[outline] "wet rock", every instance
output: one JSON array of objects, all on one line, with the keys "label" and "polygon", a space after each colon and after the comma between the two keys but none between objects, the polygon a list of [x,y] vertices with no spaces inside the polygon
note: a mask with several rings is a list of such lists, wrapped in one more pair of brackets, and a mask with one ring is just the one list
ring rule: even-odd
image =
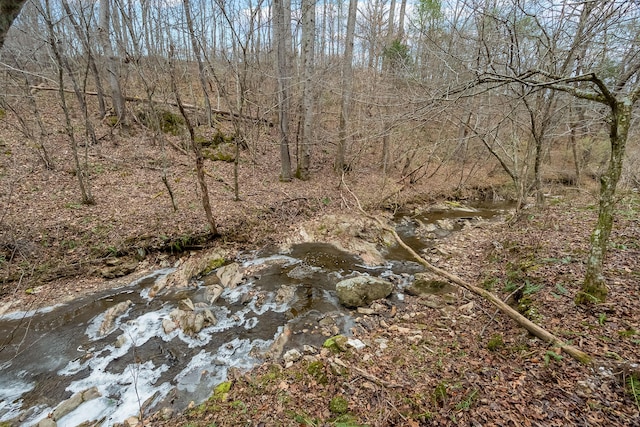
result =
[{"label": "wet rock", "polygon": [[116,348],[120,348],[127,342],[127,338],[126,335],[122,334],[118,336],[114,345]]},{"label": "wet rock", "polygon": [[117,317],[125,313],[132,304],[133,303],[129,300],[118,303],[114,306],[110,308],[105,312],[105,316],[103,321],[99,329],[99,335],[105,335],[111,331],[114,327],[114,323]]},{"label": "wet rock", "polygon": [[[208,273],[223,264],[229,255],[227,251],[220,249],[214,249],[209,251],[201,251],[196,254],[191,256],[177,267],[175,271],[167,276],[166,286],[173,287],[187,287],[193,278]],[[150,296],[154,296],[158,293],[151,291]]]},{"label": "wet rock", "polygon": [[291,270],[287,275],[288,277],[293,279],[300,280],[308,279],[312,277],[314,273],[320,270],[320,268],[308,265],[309,264],[300,264]]},{"label": "wet rock", "polygon": [[274,340],[271,346],[261,355],[265,358],[270,358],[274,360],[278,359],[282,353],[286,344],[291,336],[291,331],[288,326],[284,326],[282,331]]},{"label": "wet rock", "polygon": [[378,299],[385,298],[390,295],[393,290],[393,284],[388,281],[368,276],[358,276],[356,277],[344,280],[336,284],[336,293],[341,304],[348,307],[358,307],[365,306]]},{"label": "wet rock", "polygon": [[163,329],[166,334],[170,334],[178,328],[178,325],[171,319],[163,319],[162,324]]},{"label": "wet rock", "polygon": [[219,268],[216,272],[216,274],[224,288],[228,288],[232,289],[236,287],[241,283],[243,279],[243,275],[239,270],[239,263],[232,263],[225,266]]},{"label": "wet rock", "polygon": [[207,309],[200,311],[187,311],[177,308],[170,313],[170,319],[163,320],[163,326],[165,333],[169,333],[178,328],[182,329],[186,334],[193,335],[198,334],[203,329],[208,326],[217,324],[217,320],[211,311]]},{"label": "wet rock", "polygon": [[224,290],[224,288],[218,284],[214,284],[214,285],[207,286],[204,293],[204,297],[209,303],[210,304],[214,304],[218,299]]},{"label": "wet rock", "polygon": [[368,315],[372,315],[376,313],[373,309],[365,307],[358,307],[356,311],[360,314]]},{"label": "wet rock", "polygon": [[181,310],[188,311],[192,311],[196,310],[194,304],[190,298],[181,299],[178,305]]},{"label": "wet rock", "polygon": [[1,316],[8,312],[11,307],[12,307],[13,303],[13,301],[9,301],[9,302],[2,304],[0,304],[0,316]]},{"label": "wet rock", "polygon": [[128,418],[124,421],[124,426],[127,427],[136,427],[140,422],[140,421],[137,417],[133,416]]},{"label": "wet rock", "polygon": [[57,423],[55,421],[50,418],[44,418],[44,419],[40,421],[37,425],[39,427],[56,427],[57,425]]},{"label": "wet rock", "polygon": [[60,403],[54,410],[51,415],[51,420],[56,421],[73,411],[80,406],[84,402],[92,400],[101,396],[101,395],[96,387],[94,387],[84,391],[76,393],[70,398]]},{"label": "wet rock", "polygon": [[329,243],[334,245],[341,250],[358,255],[368,265],[379,265],[385,262],[384,258],[378,249],[378,245],[386,246],[392,244],[393,240],[382,229],[376,222],[367,218],[337,215],[328,215],[318,220],[310,221],[299,228],[297,233],[288,244],[316,242]]},{"label": "wet rock", "polygon": [[293,300],[295,296],[296,286],[282,285],[278,290],[275,296],[275,301],[280,304],[288,304]]}]

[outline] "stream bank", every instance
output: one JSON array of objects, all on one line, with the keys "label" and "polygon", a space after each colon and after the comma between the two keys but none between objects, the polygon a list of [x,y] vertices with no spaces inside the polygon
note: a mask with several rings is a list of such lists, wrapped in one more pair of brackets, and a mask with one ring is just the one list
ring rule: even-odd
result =
[{"label": "stream bank", "polygon": [[[77,424],[89,420],[107,425],[122,422],[139,412],[162,408],[181,411],[193,400],[200,401],[207,397],[215,385],[225,380],[230,369],[246,370],[265,358],[276,360],[288,349],[297,348],[316,353],[328,337],[340,334],[352,335],[356,329],[371,327],[354,319],[352,312],[337,302],[335,284],[345,278],[364,274],[393,281],[394,293],[387,305],[373,305],[362,310],[364,316],[386,312],[403,304],[405,289],[422,269],[395,250],[368,223],[329,217],[325,222],[301,227],[299,235],[308,240],[320,238],[330,242],[290,242],[285,247],[240,254],[233,263],[216,268],[193,283],[184,278],[198,270],[194,265],[202,266],[222,257],[209,254],[208,261],[184,262],[175,272],[172,268],[157,271],[115,291],[109,291],[35,313],[13,313],[2,318],[2,336],[17,335],[22,339],[13,342],[1,353],[3,366],[3,384],[11,384],[4,392],[1,420],[18,419],[23,426],[56,420],[60,426]],[[480,212],[448,208],[450,218],[433,219],[415,212],[396,216],[399,226],[407,237],[425,236],[423,250],[432,251],[432,242],[460,228],[472,226],[479,216],[494,216],[496,211]],[[79,407],[60,411],[58,403],[68,398],[79,400]],[[222,273],[234,264],[238,275]],[[82,397],[95,387],[91,401]],[[369,265],[363,259],[383,261]],[[360,255],[341,250],[346,246]],[[310,229],[319,232],[312,239]]]}]

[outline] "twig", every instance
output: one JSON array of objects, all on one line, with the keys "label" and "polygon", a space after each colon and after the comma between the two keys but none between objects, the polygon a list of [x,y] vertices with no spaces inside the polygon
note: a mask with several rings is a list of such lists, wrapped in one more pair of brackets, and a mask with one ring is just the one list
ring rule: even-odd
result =
[{"label": "twig", "polygon": [[346,369],[349,369],[354,371],[359,375],[368,380],[382,387],[393,388],[402,388],[407,386],[403,384],[389,382],[379,378],[374,375],[367,372],[366,371],[355,366],[350,366],[346,365],[343,361],[335,357],[332,361],[336,364]]},{"label": "twig", "polygon": [[[492,316],[490,316],[489,322],[487,322],[480,332],[480,337],[484,336],[484,333],[489,324],[493,321],[500,310],[501,309],[497,309]],[[504,302],[507,303],[512,296],[525,287],[525,285],[521,285],[520,287],[515,290],[504,299]]]}]

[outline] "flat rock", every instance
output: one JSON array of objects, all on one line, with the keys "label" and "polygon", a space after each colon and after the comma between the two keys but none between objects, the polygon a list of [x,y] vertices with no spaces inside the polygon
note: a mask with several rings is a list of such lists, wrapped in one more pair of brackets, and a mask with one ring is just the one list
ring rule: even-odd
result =
[{"label": "flat rock", "polygon": [[378,299],[385,298],[391,294],[394,287],[391,282],[378,278],[367,276],[358,276],[341,281],[336,284],[336,293],[341,304],[348,307],[363,307]]}]

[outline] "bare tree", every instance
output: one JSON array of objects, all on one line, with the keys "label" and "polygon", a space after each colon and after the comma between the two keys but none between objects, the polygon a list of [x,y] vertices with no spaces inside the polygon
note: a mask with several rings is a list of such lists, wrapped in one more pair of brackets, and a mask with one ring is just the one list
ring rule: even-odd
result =
[{"label": "bare tree", "polygon": [[[567,93],[571,96],[600,104],[608,110],[606,125],[609,130],[609,162],[606,170],[600,178],[600,186],[598,220],[592,233],[586,273],[582,289],[576,299],[576,303],[595,303],[605,301],[608,292],[603,268],[613,222],[616,189],[621,176],[624,158],[634,109],[640,97],[640,59],[637,35],[633,27],[626,25],[629,19],[638,19],[640,15],[640,6],[633,2],[618,2],[596,1],[583,3],[567,2],[554,7],[571,8],[581,17],[578,27],[571,32],[562,31],[559,36],[569,34],[572,38],[563,44],[567,49],[583,53],[592,59],[590,66],[580,65],[581,73],[577,75],[575,67],[521,70],[516,67],[499,70],[491,65],[479,75],[478,83],[501,87],[505,85],[523,85],[534,90],[550,90]],[[564,14],[549,5],[548,16],[567,20]],[[555,46],[554,54],[557,58],[564,54],[560,40]],[[615,63],[616,71],[612,76],[611,63]],[[514,49],[512,55],[518,55],[517,46],[511,45]],[[608,35],[615,32],[616,37],[612,42]],[[591,42],[595,39],[602,42],[597,44]],[[621,59],[615,60],[612,55]]]},{"label": "bare tree", "polygon": [[353,56],[356,18],[357,12],[357,0],[350,0],[345,43],[345,51],[342,69],[342,90],[337,149],[335,163],[335,169],[340,173],[344,172],[347,166],[346,160],[347,132],[350,116],[352,99],[353,83]]},{"label": "bare tree", "polygon": [[[75,173],[78,180],[81,196],[82,203],[90,205],[95,203],[91,190],[87,165],[87,160],[85,155],[84,162],[80,162],[79,152],[71,117],[65,96],[64,83],[64,70],[66,69],[72,78],[74,86],[74,91],[79,99],[83,99],[83,94],[79,94],[80,90],[78,87],[67,59],[63,57],[61,46],[62,44],[61,39],[57,37],[52,18],[51,9],[49,0],[45,0],[45,9],[42,13],[48,30],[48,40],[57,65],[58,87],[58,91],[61,105],[65,118],[66,132],[69,139],[75,166]],[[84,107],[85,118],[87,118],[86,107],[83,103]],[[87,121],[87,126],[91,126]]]},{"label": "bare tree", "polygon": [[103,50],[105,57],[109,83],[110,84],[113,107],[120,123],[127,126],[126,108],[125,101],[121,88],[117,60],[112,47],[110,36],[110,21],[111,9],[110,0],[100,0],[100,18],[98,28],[98,34],[101,46]]},{"label": "bare tree", "polygon": [[290,66],[291,38],[291,17],[290,0],[273,0],[273,16],[275,32],[275,40],[277,55],[278,104],[279,118],[280,142],[280,150],[281,168],[280,179],[285,182],[291,181],[291,162],[289,148],[289,124],[290,102],[290,90],[289,88],[291,75]]},{"label": "bare tree", "polygon": [[310,169],[311,148],[313,144],[314,110],[314,92],[313,87],[314,55],[315,33],[315,0],[302,0],[302,13],[303,17],[302,38],[303,72],[303,97],[302,101],[303,113],[302,150],[301,154],[298,158],[297,177],[303,180],[309,179]]}]

